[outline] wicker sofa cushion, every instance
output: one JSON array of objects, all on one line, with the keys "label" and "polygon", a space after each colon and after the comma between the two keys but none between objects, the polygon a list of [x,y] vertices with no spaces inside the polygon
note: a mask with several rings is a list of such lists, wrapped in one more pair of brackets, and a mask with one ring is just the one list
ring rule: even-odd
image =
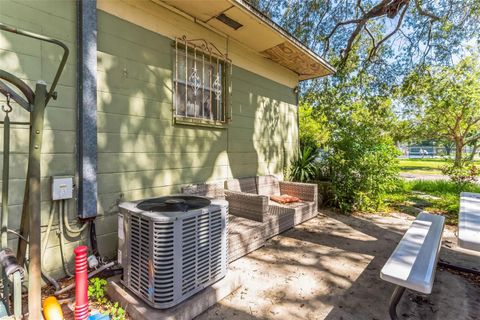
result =
[{"label": "wicker sofa cushion", "polygon": [[289,211],[295,212],[299,212],[307,210],[310,210],[315,204],[314,202],[308,201],[302,201],[282,204],[269,200],[269,213],[274,214],[282,214]]},{"label": "wicker sofa cushion", "polygon": [[246,193],[257,194],[256,179],[255,177],[247,177],[249,178],[244,178],[232,179],[225,181],[225,188],[231,191],[243,192]]},{"label": "wicker sofa cushion", "polygon": [[225,199],[224,186],[224,182],[218,182],[216,183],[210,183],[194,184],[185,186],[181,188],[182,193],[193,195],[208,197],[220,199]]},{"label": "wicker sofa cushion", "polygon": [[299,224],[316,216],[316,202],[304,201],[285,204],[281,204],[271,201],[270,200],[268,213],[271,218],[267,224],[267,238],[268,238],[291,228],[298,224]]},{"label": "wicker sofa cushion", "polygon": [[266,195],[268,196],[273,195],[278,196],[280,195],[280,191],[279,182],[278,178],[272,175],[268,175],[264,176],[257,176],[256,179],[257,186],[259,195]]},{"label": "wicker sofa cushion", "polygon": [[261,247],[265,244],[266,236],[267,236],[266,231],[265,224],[260,222],[255,221],[231,215],[229,216],[228,255],[229,263]]}]

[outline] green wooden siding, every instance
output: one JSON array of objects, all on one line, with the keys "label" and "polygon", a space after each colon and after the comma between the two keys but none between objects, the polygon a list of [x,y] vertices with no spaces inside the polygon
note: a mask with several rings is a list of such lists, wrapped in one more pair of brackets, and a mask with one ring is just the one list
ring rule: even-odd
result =
[{"label": "green wooden siding", "polygon": [[221,129],[172,124],[172,66],[174,62],[171,51],[172,40],[100,11],[98,17],[99,31],[98,35],[99,103],[99,193],[101,214],[115,214],[115,203],[124,199],[136,199],[179,191],[180,186],[189,183],[227,179],[233,176],[244,176],[271,173],[281,173],[285,162],[289,160],[297,144],[296,99],[292,89],[235,66],[232,73],[232,121],[226,129]]},{"label": "green wooden siding", "polygon": [[[51,205],[50,196],[50,175],[74,175],[76,168],[75,157],[76,117],[76,4],[72,1],[17,1],[7,0],[0,2],[0,20],[4,23],[19,28],[57,38],[65,43],[70,48],[70,56],[57,88],[58,99],[50,101],[45,116],[45,131],[43,139],[41,164],[42,172],[42,229],[45,230]],[[36,80],[45,80],[49,86],[60,61],[62,52],[58,47],[9,33],[0,32],[0,68],[16,75],[34,87]],[[25,181],[28,146],[28,128],[16,126],[11,132],[10,189],[9,205],[10,203],[9,228],[15,229],[19,228]],[[57,218],[49,239],[48,249],[45,255],[47,271],[56,276],[62,275],[62,269],[57,231]],[[28,121],[30,115],[15,104],[12,119],[19,121]],[[72,261],[73,255],[72,248],[80,243],[80,237],[70,237],[66,257]],[[72,222],[76,221],[76,210],[74,201],[69,201],[69,215]],[[9,246],[16,249],[16,236],[9,235]],[[0,153],[3,153],[3,127],[0,127]],[[4,165],[0,154],[0,168]],[[2,95],[0,104],[5,103]],[[0,112],[1,119],[4,112]]]},{"label": "green wooden siding", "polygon": [[[172,124],[172,40],[127,22],[102,11],[98,11],[98,188],[99,198],[97,228],[99,248],[103,255],[116,255],[117,202],[179,192],[181,186],[186,184],[227,179],[231,177],[282,172],[284,164],[290,159],[297,145],[297,114],[296,99],[292,89],[235,66],[232,71],[232,94],[231,98],[232,120],[226,129]],[[72,51],[58,87],[58,100],[51,102],[47,107],[42,155],[42,225],[45,230],[50,208],[50,175],[75,175],[76,103],[76,46],[75,1],[50,1],[28,2],[7,0],[0,3],[0,19],[6,24],[58,38],[66,43]],[[2,32],[0,36],[0,57],[3,68],[34,84],[36,80],[41,79],[51,82],[61,53],[52,46]],[[10,228],[18,228],[23,192],[28,146],[28,129],[16,127],[12,132],[11,189]],[[56,277],[63,273],[55,219],[55,225],[49,238],[49,246],[45,254],[47,271]],[[67,257],[72,263],[72,248],[86,241],[85,232],[83,236],[72,235],[68,238]],[[67,206],[72,224],[76,219],[75,202],[71,200]],[[13,119],[24,121],[28,120],[28,113],[21,111],[13,111]],[[16,247],[15,237],[11,236],[11,247]],[[0,142],[0,153],[4,149]]]}]

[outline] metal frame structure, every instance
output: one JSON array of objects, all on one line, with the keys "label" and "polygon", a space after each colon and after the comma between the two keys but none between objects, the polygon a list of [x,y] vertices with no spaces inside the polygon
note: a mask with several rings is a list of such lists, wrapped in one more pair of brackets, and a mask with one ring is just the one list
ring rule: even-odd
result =
[{"label": "metal frame structure", "polygon": [[[185,36],[180,37],[176,37],[174,47],[175,52],[173,110],[174,115],[174,119],[186,119],[204,121],[214,124],[223,124],[228,123],[231,119],[231,113],[228,109],[229,102],[228,98],[230,91],[230,78],[232,67],[232,62],[228,57],[227,53],[222,53],[214,44],[203,39],[189,39]],[[188,94],[188,89],[189,85],[193,88],[195,97],[201,89],[201,114],[198,114],[194,108],[194,116],[189,115],[187,110]],[[182,82],[185,86],[185,106],[184,115],[179,114],[178,110],[179,106],[177,100],[178,84]],[[216,103],[216,118],[211,119],[205,118],[203,103],[206,101],[204,95],[207,87],[210,92],[209,97],[210,113],[214,114],[213,103],[214,99]],[[185,60],[185,78],[184,82],[179,80],[179,66],[180,52]],[[205,75],[205,67],[215,65],[216,75]],[[197,68],[197,54],[201,55],[201,72],[202,78],[198,75]],[[193,54],[193,66],[188,66],[189,54]],[[208,76],[209,83],[205,85],[205,76]],[[193,70],[189,76],[189,67]],[[184,54],[180,51],[184,49]]]},{"label": "metal frame structure", "polygon": [[[45,107],[51,98],[56,99],[57,95],[55,89],[68,58],[69,50],[67,46],[58,40],[49,37],[18,29],[0,23],[0,30],[50,43],[59,46],[63,49],[63,55],[49,91],[45,82],[40,80],[36,82],[35,92],[24,82],[14,75],[0,69],[0,92],[7,97],[7,107],[3,109],[6,113],[5,120],[1,122],[4,126],[4,153],[2,203],[1,250],[7,249],[8,213],[9,145],[10,141],[9,135],[10,125],[30,125],[28,162],[20,229],[20,234],[17,255],[18,266],[23,267],[26,261],[27,238],[29,247],[29,254],[28,273],[29,277],[28,290],[28,305],[29,319],[41,319],[41,183],[41,170],[40,166]],[[7,113],[11,111],[10,99],[14,100],[23,108],[30,113],[30,122],[11,122]],[[21,298],[19,302],[14,300],[15,318],[21,318]],[[15,289],[22,288],[18,284],[18,275],[13,275]],[[8,86],[5,82],[15,87],[24,95],[25,99]],[[7,287],[4,291],[4,300],[8,300],[9,291]],[[13,294],[18,297],[18,291]]]},{"label": "metal frame structure", "polygon": [[405,287],[397,286],[396,287],[390,299],[389,309],[389,313],[391,320],[399,320],[396,309],[398,304],[406,289]]}]

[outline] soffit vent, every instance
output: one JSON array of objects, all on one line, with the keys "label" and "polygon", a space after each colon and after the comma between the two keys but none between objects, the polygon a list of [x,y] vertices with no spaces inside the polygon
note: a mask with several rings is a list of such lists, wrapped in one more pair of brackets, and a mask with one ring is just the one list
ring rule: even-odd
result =
[{"label": "soffit vent", "polygon": [[243,26],[243,25],[229,17],[223,13],[215,17],[217,19],[235,30],[236,30]]}]

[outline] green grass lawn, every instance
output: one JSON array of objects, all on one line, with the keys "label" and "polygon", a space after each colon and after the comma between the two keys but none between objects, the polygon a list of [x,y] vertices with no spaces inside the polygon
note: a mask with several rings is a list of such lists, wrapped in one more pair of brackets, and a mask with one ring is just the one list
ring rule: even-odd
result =
[{"label": "green grass lawn", "polygon": [[435,158],[426,158],[422,159],[400,159],[400,171],[403,173],[431,174],[442,174],[440,168],[448,163],[446,160]]},{"label": "green grass lawn", "polygon": [[461,191],[480,193],[480,185],[476,184],[468,184],[460,188],[453,182],[445,180],[432,180],[430,181],[420,180],[414,181],[402,181],[399,185],[396,192],[389,194],[386,200],[386,205],[388,209],[416,215],[416,208],[445,216],[447,224],[457,225],[458,221],[459,197]]}]

